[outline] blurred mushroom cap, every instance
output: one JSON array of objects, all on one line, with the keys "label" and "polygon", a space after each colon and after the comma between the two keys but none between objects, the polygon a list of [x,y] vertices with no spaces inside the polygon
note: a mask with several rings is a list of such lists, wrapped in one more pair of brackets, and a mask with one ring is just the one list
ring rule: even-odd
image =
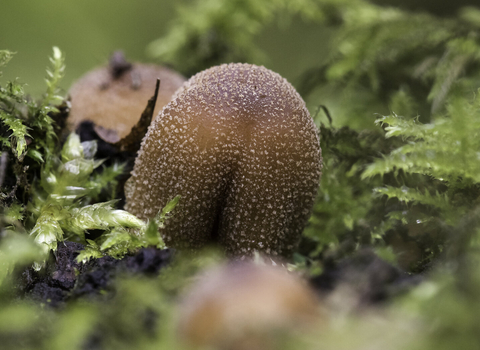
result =
[{"label": "blurred mushroom cap", "polygon": [[92,70],[78,80],[71,88],[69,92],[72,105],[68,121],[74,130],[82,121],[89,120],[102,127],[116,131],[119,138],[126,136],[139,119],[146,106],[148,101],[154,94],[157,78],[161,83],[154,114],[157,115],[170,100],[176,90],[186,81],[179,73],[164,67],[148,64],[137,63],[126,65],[116,69],[111,61],[111,65]]},{"label": "blurred mushroom cap", "polygon": [[236,262],[210,270],[198,280],[185,298],[180,310],[179,333],[180,338],[195,347],[210,346],[222,349],[267,349],[270,342],[269,337],[280,332],[296,330],[317,320],[319,315],[319,304],[315,294],[299,277],[282,268],[255,264],[250,262]]}]

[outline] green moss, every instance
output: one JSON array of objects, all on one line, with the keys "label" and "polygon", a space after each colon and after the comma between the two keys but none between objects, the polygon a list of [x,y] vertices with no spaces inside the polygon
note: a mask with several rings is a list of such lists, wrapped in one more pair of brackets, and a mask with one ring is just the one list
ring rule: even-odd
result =
[{"label": "green moss", "polygon": [[[52,68],[47,71],[47,92],[40,102],[31,101],[25,94],[22,87],[13,83],[7,83],[6,88],[0,87],[0,110],[2,153],[11,156],[2,158],[4,177],[11,182],[3,186],[0,195],[2,203],[2,236],[14,237],[28,234],[43,251],[43,257],[34,264],[38,270],[51,250],[55,251],[59,242],[71,240],[85,244],[87,249],[79,256],[79,261],[86,261],[93,257],[98,258],[108,254],[120,258],[130,251],[149,245],[153,245],[161,248],[165,246],[155,227],[162,224],[174,205],[178,202],[178,197],[159,214],[155,221],[149,224],[124,211],[114,208],[115,201],[96,203],[102,190],[109,187],[111,192],[115,193],[116,179],[123,171],[123,166],[116,164],[105,168],[100,172],[93,171],[102,165],[103,160],[95,159],[96,142],[80,142],[79,135],[71,134],[60,148],[59,140],[62,133],[61,126],[55,121],[61,118],[62,111],[52,104],[61,102],[62,98],[57,95],[58,90],[57,86],[65,70],[63,55],[58,48],[54,48],[54,54],[51,60]],[[90,230],[101,230],[105,233],[95,240],[87,240],[85,235]],[[4,52],[2,62],[6,62],[9,54]],[[11,184],[12,178],[16,178],[15,184]]]},{"label": "green moss", "polygon": [[[349,314],[352,297],[340,293],[342,312],[332,307],[329,320],[309,334],[284,340],[283,349],[352,349],[378,347],[392,349],[478,349],[480,284],[478,276],[480,174],[479,73],[479,10],[467,9],[448,19],[420,13],[412,13],[355,0],[304,0],[293,5],[286,1],[226,2],[211,0],[202,5],[195,1],[183,9],[164,41],[151,44],[152,53],[190,74],[213,64],[231,60],[260,60],[262,53],[251,41],[264,24],[283,14],[287,17],[300,14],[334,28],[337,34],[330,61],[311,68],[297,85],[312,105],[325,104],[332,112],[335,127],[322,124],[324,114],[318,114],[324,162],[321,187],[305,237],[310,244],[301,254],[297,253],[290,268],[312,275],[320,273],[326,262],[337,261],[363,247],[372,248],[380,256],[412,274],[427,270],[419,285],[384,307],[380,318],[363,313]],[[147,224],[116,208],[112,194],[107,202],[98,202],[102,189],[115,194],[116,178],[124,170],[119,163],[106,168],[96,156],[94,143],[83,143],[73,134],[61,145],[62,108],[56,107],[57,84],[64,71],[63,56],[55,49],[45,95],[41,101],[32,101],[17,81],[0,85],[0,139],[2,148],[0,186],[0,337],[5,348],[52,349],[95,347],[114,349],[182,349],[175,338],[176,299],[197,271],[220,258],[208,251],[202,256],[181,256],[157,277],[122,276],[115,284],[116,293],[91,301],[69,302],[65,308],[57,311],[14,298],[13,270],[44,261],[46,252],[64,239],[86,244],[77,261],[87,261],[110,255],[118,258],[142,246],[164,247],[158,230],[178,199]],[[1,69],[13,54],[0,50]],[[89,239],[88,230],[103,231],[96,239]]]}]

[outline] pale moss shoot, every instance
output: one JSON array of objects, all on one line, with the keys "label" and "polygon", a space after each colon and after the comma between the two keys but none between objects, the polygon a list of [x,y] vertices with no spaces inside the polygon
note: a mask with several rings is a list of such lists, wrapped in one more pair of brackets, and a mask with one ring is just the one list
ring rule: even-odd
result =
[{"label": "pale moss shoot", "polygon": [[[149,223],[141,220],[125,211],[115,208],[116,189],[119,175],[124,172],[124,165],[117,163],[105,167],[102,160],[94,159],[97,149],[96,142],[81,142],[77,134],[70,135],[60,149],[54,116],[60,112],[56,105],[62,102],[58,85],[65,72],[64,57],[59,48],[54,48],[46,78],[47,90],[42,101],[35,102],[25,93],[22,85],[16,82],[9,82],[4,86],[0,85],[0,122],[3,131],[0,136],[2,151],[1,173],[16,177],[17,183],[12,189],[0,178],[2,207],[0,211],[1,240],[0,245],[0,285],[5,283],[16,265],[34,264],[35,269],[40,269],[45,263],[50,252],[56,250],[59,242],[70,241],[85,244],[85,250],[80,253],[78,260],[83,261],[108,255],[118,258],[139,248],[147,246],[165,247],[158,230],[175,204],[175,200]],[[9,60],[14,53],[0,50],[0,70]],[[89,239],[89,230],[100,230],[104,233],[93,240]],[[29,165],[23,162],[29,158]],[[101,165],[101,171],[94,171]]]},{"label": "pale moss shoot", "polygon": [[[107,253],[117,257],[122,257],[129,249],[150,244],[163,247],[163,242],[159,236],[153,240],[150,225],[124,210],[114,209],[114,201],[90,204],[91,196],[97,189],[88,185],[92,183],[90,179],[95,168],[101,165],[102,161],[92,159],[96,149],[95,142],[81,142],[78,135],[71,133],[63,147],[61,153],[61,159],[53,160],[50,173],[42,173],[41,188],[34,189],[34,199],[29,205],[28,210],[32,212],[36,222],[30,234],[42,248],[44,255],[43,261],[35,264],[35,269],[40,269],[50,250],[57,250],[57,243],[67,239],[87,243],[87,249],[79,255],[79,260],[86,261],[92,257],[100,257]],[[96,241],[85,239],[85,231],[97,229],[107,231]],[[157,225],[162,223],[161,219],[159,223],[154,223],[157,232]]]}]

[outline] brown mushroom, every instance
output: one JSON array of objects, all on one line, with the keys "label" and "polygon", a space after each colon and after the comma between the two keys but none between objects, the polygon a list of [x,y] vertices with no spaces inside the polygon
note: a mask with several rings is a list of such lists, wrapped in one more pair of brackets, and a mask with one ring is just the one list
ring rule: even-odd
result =
[{"label": "brown mushroom", "polygon": [[291,255],[310,214],[318,186],[321,170],[321,151],[316,127],[302,99],[292,86],[281,76],[263,67],[247,64],[226,64],[208,69],[195,75],[177,92],[172,100],[152,123],[142,143],[132,174],[126,185],[127,210],[144,219],[151,218],[178,194],[182,198],[161,232],[167,245],[179,248],[199,248],[212,241],[219,242],[230,255],[250,255],[256,250],[271,255]]},{"label": "brown mushroom", "polygon": [[155,115],[169,102],[173,94],[185,81],[181,75],[167,68],[155,65],[136,63],[132,64],[126,61],[121,53],[117,52],[113,54],[108,67],[102,67],[91,71],[77,81],[71,88],[69,92],[71,99],[71,109],[68,120],[74,130],[82,121],[89,120],[106,129],[113,130],[117,132],[117,138],[122,138],[127,135],[139,119],[149,99],[153,96],[157,79],[161,79],[161,86],[157,100],[155,111]]},{"label": "brown mushroom", "polygon": [[207,271],[197,280],[180,305],[178,333],[180,339],[193,347],[236,350],[263,350],[275,348],[275,342],[280,334],[285,335],[302,330],[307,331],[309,326],[321,321],[321,306],[314,292],[297,276],[281,268],[256,264],[249,262],[236,262]]}]

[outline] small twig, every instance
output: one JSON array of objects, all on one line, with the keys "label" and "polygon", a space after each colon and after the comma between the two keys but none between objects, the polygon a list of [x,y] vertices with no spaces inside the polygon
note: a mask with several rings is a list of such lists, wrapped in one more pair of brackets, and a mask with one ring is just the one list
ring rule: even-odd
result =
[{"label": "small twig", "polygon": [[154,96],[150,98],[144,111],[140,119],[135,126],[133,126],[129,134],[117,142],[112,145],[116,146],[120,151],[125,151],[135,153],[140,149],[140,145],[142,140],[145,135],[152,120],[159,91],[160,85],[160,79],[157,80]]},{"label": "small twig", "polygon": [[313,119],[316,119],[321,108],[323,110],[329,121],[330,126],[332,126],[332,119],[328,109],[325,105],[318,105],[314,116]]}]

